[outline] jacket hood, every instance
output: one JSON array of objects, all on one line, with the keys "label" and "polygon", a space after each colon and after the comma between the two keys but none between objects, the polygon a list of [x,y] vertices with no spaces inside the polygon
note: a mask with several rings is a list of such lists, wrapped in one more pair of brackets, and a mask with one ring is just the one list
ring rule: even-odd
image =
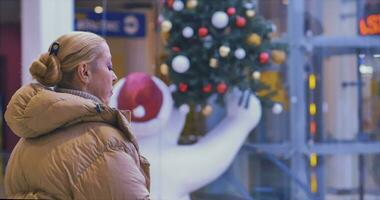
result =
[{"label": "jacket hood", "polygon": [[122,112],[104,105],[82,97],[70,94],[56,92],[40,84],[31,84],[22,87],[14,94],[9,103],[5,115],[5,119],[8,125],[14,133],[20,137],[27,138],[34,138],[51,132],[56,129],[72,125],[77,123],[89,121],[101,121],[115,125],[119,128],[134,140],[132,135],[129,130],[129,124],[128,120],[130,113],[127,111]]}]

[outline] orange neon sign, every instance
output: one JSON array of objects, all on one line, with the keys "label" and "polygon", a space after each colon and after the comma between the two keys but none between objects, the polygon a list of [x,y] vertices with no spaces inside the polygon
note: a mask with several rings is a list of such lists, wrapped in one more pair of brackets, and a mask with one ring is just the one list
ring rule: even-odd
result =
[{"label": "orange neon sign", "polygon": [[368,17],[363,18],[360,20],[359,29],[361,35],[376,35],[380,34],[380,14],[374,14],[370,15],[366,16]]}]

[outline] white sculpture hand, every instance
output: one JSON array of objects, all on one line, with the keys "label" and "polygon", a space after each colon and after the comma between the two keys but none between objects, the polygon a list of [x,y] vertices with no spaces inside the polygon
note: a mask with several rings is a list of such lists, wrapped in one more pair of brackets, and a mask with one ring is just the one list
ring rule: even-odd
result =
[{"label": "white sculpture hand", "polygon": [[[231,92],[227,94],[225,98],[226,102],[227,116],[230,117],[234,118],[238,118],[242,120],[249,120],[252,127],[252,128],[256,126],[260,120],[262,111],[261,110],[261,105],[260,101],[256,96],[252,94],[248,94],[247,90],[244,94],[243,93],[243,92],[236,88],[234,88]],[[247,98],[249,98],[248,102],[247,103]],[[244,99],[241,99],[242,95]]]}]

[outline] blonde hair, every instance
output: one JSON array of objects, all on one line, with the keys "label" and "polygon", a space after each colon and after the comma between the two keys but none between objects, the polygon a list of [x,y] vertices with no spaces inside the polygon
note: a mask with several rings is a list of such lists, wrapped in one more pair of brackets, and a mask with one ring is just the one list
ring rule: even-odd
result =
[{"label": "blonde hair", "polygon": [[102,53],[103,49],[101,45],[105,40],[101,37],[93,33],[87,32],[76,31],[60,36],[54,43],[59,43],[59,48],[56,53],[52,52],[43,53],[38,59],[31,64],[30,68],[30,72],[33,77],[39,82],[44,85],[49,86],[56,86],[62,81],[69,78],[74,70],[81,62],[90,63],[92,62]]}]

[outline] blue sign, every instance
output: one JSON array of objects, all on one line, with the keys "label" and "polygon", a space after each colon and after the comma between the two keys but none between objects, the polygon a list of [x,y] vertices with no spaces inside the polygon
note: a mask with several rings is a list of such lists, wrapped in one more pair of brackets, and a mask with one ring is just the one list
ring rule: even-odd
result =
[{"label": "blue sign", "polygon": [[92,11],[86,11],[78,10],[75,14],[75,30],[82,31],[87,31],[95,33],[101,35],[109,36],[130,37],[145,37],[145,15],[140,13],[109,12],[98,14]]}]

